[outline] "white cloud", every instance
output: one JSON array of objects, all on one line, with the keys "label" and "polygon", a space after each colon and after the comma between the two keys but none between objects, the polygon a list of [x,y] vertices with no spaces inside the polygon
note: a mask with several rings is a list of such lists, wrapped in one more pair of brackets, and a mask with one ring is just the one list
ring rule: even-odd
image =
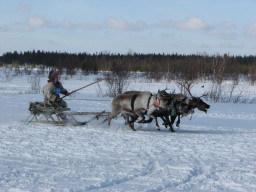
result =
[{"label": "white cloud", "polygon": [[99,25],[95,24],[85,23],[86,22],[78,23],[72,23],[72,22],[68,20],[64,20],[66,21],[63,21],[54,25],[51,26],[54,27],[58,27],[70,29],[76,29],[91,30],[99,30],[101,27]]},{"label": "white cloud", "polygon": [[96,24],[86,23],[80,23],[73,25],[77,28],[85,30],[99,30],[101,27],[100,26]]},{"label": "white cloud", "polygon": [[236,25],[234,23],[230,22],[224,22],[222,23],[221,23],[220,27],[227,30],[231,30],[236,28]]},{"label": "white cloud", "polygon": [[13,25],[9,27],[10,26],[5,26],[4,29],[6,31],[22,31],[30,29],[29,28],[27,25],[19,23],[17,23]]},{"label": "white cloud", "polygon": [[46,24],[45,20],[40,17],[36,16],[32,16],[34,17],[30,17],[27,21],[28,26],[32,28],[39,28],[45,26],[43,25],[47,25]]},{"label": "white cloud", "polygon": [[129,26],[127,22],[123,20],[119,19],[118,19],[111,18],[107,19],[106,23],[106,27],[112,29],[121,30],[125,30],[129,29]]},{"label": "white cloud", "polygon": [[207,23],[206,25],[205,21],[200,18],[194,17],[189,17],[182,21],[177,21],[167,20],[161,21],[153,25],[153,26],[163,28],[175,28],[185,30],[199,30],[207,28]]},{"label": "white cloud", "polygon": [[198,30],[203,29],[207,27],[207,25],[201,18],[191,17],[190,17],[185,20],[180,22],[175,22],[174,24],[177,28],[181,29],[190,30]]},{"label": "white cloud", "polygon": [[246,26],[245,25],[245,30],[246,34],[254,36],[256,36],[256,22],[252,23],[251,23]]},{"label": "white cloud", "polygon": [[153,26],[163,28],[168,28],[173,26],[173,21],[169,20],[163,20],[165,21],[161,21],[157,23],[153,24]]},{"label": "white cloud", "polygon": [[224,33],[220,30],[216,28],[211,28],[206,31],[211,35],[215,35],[219,36],[223,34]]},{"label": "white cloud", "polygon": [[59,27],[70,28],[74,27],[73,26],[73,24],[68,20],[64,20],[66,21],[63,21],[56,25]]},{"label": "white cloud", "polygon": [[43,18],[36,16],[32,16],[34,17],[29,17],[26,22],[22,23],[16,23],[12,25],[8,26],[4,26],[0,27],[1,30],[8,31],[24,31],[36,29],[44,27],[48,25],[48,24]]},{"label": "white cloud", "polygon": [[135,31],[142,30],[146,29],[147,25],[146,23],[141,21],[137,21],[136,23],[128,23],[127,21],[120,19],[112,18],[110,18],[106,20],[105,25],[108,29],[118,30],[127,31]]},{"label": "white cloud", "polygon": [[236,25],[234,23],[230,22],[222,22],[222,23],[215,25],[211,25],[213,26],[208,25],[208,28],[207,26],[206,31],[211,35],[218,36],[221,37],[219,36],[224,36],[229,37],[227,36],[234,37],[234,36],[235,33],[231,33],[231,29],[232,30],[236,29]]},{"label": "white cloud", "polygon": [[210,35],[215,36],[221,39],[229,40],[233,40],[237,38],[238,37],[238,33],[237,26],[232,22],[225,22],[227,21],[212,25],[208,25],[206,26],[208,27],[204,28],[205,32],[206,32]]}]

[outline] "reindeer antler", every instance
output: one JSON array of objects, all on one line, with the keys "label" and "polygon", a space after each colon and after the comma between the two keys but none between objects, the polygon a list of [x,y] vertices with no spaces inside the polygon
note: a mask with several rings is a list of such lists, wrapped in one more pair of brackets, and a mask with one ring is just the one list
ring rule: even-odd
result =
[{"label": "reindeer antler", "polygon": [[190,90],[193,83],[194,82],[189,82],[185,81],[187,82],[182,83],[184,82],[177,82],[177,84],[178,84],[187,90],[187,91],[192,98],[194,97],[191,93],[191,91]]},{"label": "reindeer antler", "polygon": [[171,91],[170,94],[171,95],[173,95],[175,92],[175,88],[172,93]]}]

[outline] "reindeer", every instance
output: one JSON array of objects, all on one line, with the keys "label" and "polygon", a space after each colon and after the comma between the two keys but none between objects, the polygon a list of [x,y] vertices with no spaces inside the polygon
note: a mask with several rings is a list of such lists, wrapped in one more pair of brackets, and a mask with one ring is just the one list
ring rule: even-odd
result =
[{"label": "reindeer", "polygon": [[[183,83],[177,83],[181,86],[186,90],[191,97],[191,99],[182,94],[173,94],[173,99],[176,101],[182,101],[187,104],[193,109],[197,108],[197,109],[206,113],[207,113],[207,109],[211,108],[210,107],[210,105],[209,105],[202,100],[201,98],[207,96],[205,93],[199,97],[195,97],[192,95],[190,89],[191,91],[192,82],[187,82]],[[174,123],[177,116],[178,116],[178,121],[176,122],[176,126],[179,127],[180,121],[180,115],[182,115],[178,113],[175,115],[171,116],[171,124],[173,124]]]},{"label": "reindeer", "polygon": [[[159,94],[154,95],[150,92],[129,91],[119,95],[113,99],[111,103],[111,107],[112,111],[108,119],[108,124],[110,127],[110,123],[112,119],[116,117],[121,113],[124,117],[126,121],[126,122],[133,131],[135,131],[133,123],[135,122],[139,123],[143,123],[146,122],[145,119],[145,115],[147,115],[152,118],[157,119],[152,114],[155,110],[165,108],[167,108],[169,103],[169,98],[165,98]],[[159,127],[156,123],[156,127],[159,131],[160,129]],[[129,121],[129,117],[131,117],[133,121]],[[137,117],[141,117],[140,121]]]},{"label": "reindeer", "polygon": [[[165,123],[166,121],[170,127],[170,131],[173,132],[175,132],[169,119],[169,115],[178,113],[184,115],[190,113],[191,107],[190,107],[182,101],[173,102],[173,94],[176,91],[174,91],[170,94],[169,94],[165,91],[167,88],[166,89],[161,91],[159,89],[157,95],[161,100],[165,100],[166,107],[159,107],[153,111],[153,112],[148,120],[145,120],[143,119],[140,121],[136,121],[137,119],[139,116],[134,113],[127,114],[122,113],[122,114],[125,119],[128,125],[129,123],[133,124],[135,121],[138,123],[151,123],[154,118],[156,124],[155,125],[158,130],[160,130],[159,123],[158,125],[157,117],[161,117]],[[135,95],[141,93],[140,91],[128,91],[122,94],[129,94],[134,96]],[[129,119],[130,118],[133,120],[129,121]],[[166,126],[167,128],[167,123]]]},{"label": "reindeer", "polygon": [[[156,125],[156,126],[160,126],[158,124],[157,117],[160,117],[164,122],[166,129],[168,124],[170,128],[169,130],[172,132],[176,132],[175,131],[172,126],[172,124],[169,119],[169,116],[173,116],[177,114],[182,114],[180,115],[185,116],[193,112],[192,108],[184,101],[186,100],[178,100],[174,99],[174,96],[178,95],[173,93],[175,92],[174,90],[172,94],[171,92],[170,94],[165,91],[167,88],[165,90],[159,91],[158,92],[161,96],[165,98],[169,98],[168,108],[162,108],[159,110],[155,110],[152,115],[153,116],[155,117]],[[151,118],[146,122],[148,123],[152,122],[153,119]]]}]

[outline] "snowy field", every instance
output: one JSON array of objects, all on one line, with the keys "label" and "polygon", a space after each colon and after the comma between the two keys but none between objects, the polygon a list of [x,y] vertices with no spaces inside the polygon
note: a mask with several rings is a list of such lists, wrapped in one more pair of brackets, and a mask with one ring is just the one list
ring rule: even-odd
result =
[{"label": "snowy field", "polygon": [[[251,192],[256,190],[256,104],[241,104],[213,103],[206,101],[211,107],[206,114],[197,110],[190,121],[190,116],[181,119],[181,125],[176,133],[170,133],[163,125],[160,131],[156,131],[153,123],[140,125],[135,123],[136,132],[131,131],[122,118],[113,119],[110,127],[100,121],[93,121],[87,126],[67,127],[31,123],[25,126],[24,122],[28,116],[28,102],[33,101],[43,101],[42,93],[34,94],[29,93],[30,85],[26,76],[15,78],[8,82],[0,82],[0,191],[86,191],[136,191],[140,192],[147,191],[153,192],[158,191],[246,191]],[[95,84],[67,98],[66,102],[73,111],[88,111],[99,112],[103,110],[110,111],[110,98],[98,97],[99,87]],[[174,89],[175,84],[163,82],[155,83],[146,83],[142,81],[135,81],[130,83],[128,90],[147,90],[155,93],[159,89],[169,88]],[[64,87],[71,91],[94,81],[96,76],[88,76],[83,79],[77,78],[62,80]],[[201,95],[204,91],[201,87],[202,83],[207,87],[207,82],[201,82],[191,91],[197,95]],[[247,89],[255,97],[256,87],[250,86]],[[41,78],[41,88],[45,83],[47,78]],[[92,117],[78,117],[83,120],[87,120]],[[104,81],[99,84],[104,88]]]}]

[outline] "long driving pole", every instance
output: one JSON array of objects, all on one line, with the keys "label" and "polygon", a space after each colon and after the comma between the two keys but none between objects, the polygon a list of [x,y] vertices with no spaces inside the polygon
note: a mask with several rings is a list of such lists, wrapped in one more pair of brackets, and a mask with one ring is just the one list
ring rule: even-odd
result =
[{"label": "long driving pole", "polygon": [[[100,79],[94,82],[84,86],[71,92],[70,91],[70,95],[73,93],[85,88],[99,82],[103,80],[104,80],[109,77],[108,75],[108,77]],[[60,98],[62,99],[66,97],[67,96],[63,96],[63,97]]]}]

